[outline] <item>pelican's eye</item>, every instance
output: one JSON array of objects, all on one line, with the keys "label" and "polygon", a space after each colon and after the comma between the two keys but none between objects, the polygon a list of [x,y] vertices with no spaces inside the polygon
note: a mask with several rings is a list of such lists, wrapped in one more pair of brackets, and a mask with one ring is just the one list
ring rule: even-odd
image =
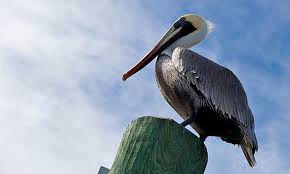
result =
[{"label": "pelican's eye", "polygon": [[187,20],[183,17],[181,18],[177,21],[175,22],[173,26],[174,26],[175,29],[182,27],[184,30],[188,31],[188,33],[190,33],[196,30],[196,26],[195,28],[190,22],[186,21]]},{"label": "pelican's eye", "polygon": [[175,22],[173,26],[176,28],[177,28],[181,27],[184,22],[185,22],[185,18],[183,17],[181,18],[177,21]]}]

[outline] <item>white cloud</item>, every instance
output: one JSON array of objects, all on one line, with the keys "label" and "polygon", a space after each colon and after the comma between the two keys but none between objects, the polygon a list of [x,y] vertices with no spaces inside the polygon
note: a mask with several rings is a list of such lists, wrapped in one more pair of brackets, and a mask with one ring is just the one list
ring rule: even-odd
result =
[{"label": "white cloud", "polygon": [[[140,38],[141,32],[136,32],[139,26],[135,25],[141,19],[143,24],[149,21],[142,13],[136,17],[136,11],[140,11],[140,7],[132,2],[132,9],[125,9],[122,4],[115,3],[111,1],[85,2],[36,1],[14,1],[12,2],[3,2],[0,17],[3,24],[0,28],[0,85],[0,106],[1,120],[0,133],[2,140],[0,144],[0,161],[1,167],[0,172],[5,174],[16,173],[96,173],[100,165],[110,166],[117,150],[122,134],[130,119],[125,115],[123,111],[118,114],[112,113],[102,106],[108,103],[107,95],[113,95],[116,83],[121,83],[121,72],[131,65],[126,62],[135,63],[133,58],[137,56],[133,47],[135,43],[128,42]],[[135,41],[141,44],[148,44],[155,32],[149,29],[142,40]],[[110,101],[113,107],[118,108],[118,102]],[[134,106],[135,101],[141,103],[140,99],[129,102],[129,105]],[[95,97],[91,98],[88,88]],[[122,92],[119,100],[129,101],[122,99]],[[109,94],[106,90],[112,90]]]}]

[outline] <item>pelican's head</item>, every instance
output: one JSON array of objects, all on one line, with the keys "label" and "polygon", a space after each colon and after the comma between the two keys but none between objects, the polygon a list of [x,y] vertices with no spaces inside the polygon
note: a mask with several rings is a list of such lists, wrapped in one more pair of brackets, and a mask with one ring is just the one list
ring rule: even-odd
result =
[{"label": "pelican's head", "polygon": [[125,80],[140,70],[153,60],[157,56],[161,53],[167,54],[167,55],[171,56],[173,50],[177,47],[189,48],[197,44],[203,40],[206,36],[213,28],[212,23],[195,14],[186,14],[188,15],[181,16],[173,25],[164,36],[150,52],[135,66],[126,73],[124,74],[122,79]]},{"label": "pelican's head", "polygon": [[205,38],[207,34],[211,32],[213,28],[213,24],[210,22],[197,15],[193,14],[187,14],[178,19],[170,29],[169,31],[172,30],[176,31],[176,30],[180,31],[178,38],[174,41],[166,48],[164,49],[166,50],[172,53],[172,52],[176,47],[189,48],[199,43]]}]

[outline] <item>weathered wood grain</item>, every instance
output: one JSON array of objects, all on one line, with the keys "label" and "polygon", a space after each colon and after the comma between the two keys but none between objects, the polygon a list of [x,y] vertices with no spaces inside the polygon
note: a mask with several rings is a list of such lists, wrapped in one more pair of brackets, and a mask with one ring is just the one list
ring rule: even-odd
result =
[{"label": "weathered wood grain", "polygon": [[147,116],[139,118],[131,123],[124,134],[116,156],[109,174],[201,174],[204,172],[207,162],[207,151],[205,145],[196,136],[186,129],[184,128],[174,121],[170,119],[159,118]]}]

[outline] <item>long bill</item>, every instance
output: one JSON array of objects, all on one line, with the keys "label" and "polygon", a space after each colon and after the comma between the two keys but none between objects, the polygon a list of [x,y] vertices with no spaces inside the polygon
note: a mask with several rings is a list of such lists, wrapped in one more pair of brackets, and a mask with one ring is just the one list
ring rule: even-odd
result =
[{"label": "long bill", "polygon": [[150,52],[145,55],[143,59],[127,72],[128,73],[123,74],[122,80],[124,81],[131,76],[143,68],[148,64],[156,57],[165,49],[171,44],[175,41],[182,35],[179,34],[182,34],[182,27],[177,28],[176,30],[174,26],[170,28],[170,29],[165,35],[156,45]]}]

